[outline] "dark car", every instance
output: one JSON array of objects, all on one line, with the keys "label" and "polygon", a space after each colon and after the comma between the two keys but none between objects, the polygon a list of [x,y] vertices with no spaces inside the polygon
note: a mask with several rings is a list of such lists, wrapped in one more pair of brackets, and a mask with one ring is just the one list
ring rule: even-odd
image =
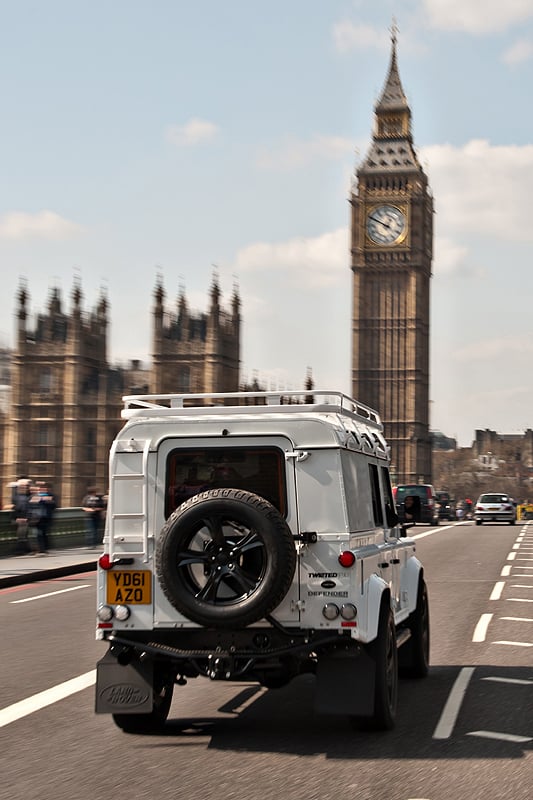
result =
[{"label": "dark car", "polygon": [[[418,522],[433,525],[439,525],[439,512],[436,494],[433,486],[429,484],[403,484],[392,488],[398,514],[401,522]],[[406,498],[412,498],[407,501],[407,510],[406,507]]]},{"label": "dark car", "polygon": [[455,519],[455,504],[448,492],[442,491],[436,493],[436,500],[439,507],[438,509],[439,519],[450,521]]}]

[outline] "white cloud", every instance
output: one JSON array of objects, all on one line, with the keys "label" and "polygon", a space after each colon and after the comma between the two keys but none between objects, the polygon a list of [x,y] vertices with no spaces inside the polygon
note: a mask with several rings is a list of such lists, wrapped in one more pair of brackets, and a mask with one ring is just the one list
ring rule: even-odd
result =
[{"label": "white cloud", "polygon": [[440,231],[444,235],[450,235],[451,231],[495,237],[515,243],[533,241],[533,227],[531,223],[530,198],[531,177],[533,173],[533,145],[517,146],[513,145],[493,146],[486,140],[472,140],[461,147],[449,145],[435,145],[421,150],[422,161],[427,161],[430,183],[436,198],[436,206]]},{"label": "white cloud", "polygon": [[43,210],[33,214],[22,212],[11,212],[0,217],[0,238],[9,239],[43,238],[53,240],[63,240],[78,234],[84,230],[82,226],[66,219],[54,212],[47,210]]},{"label": "white cloud", "polygon": [[257,161],[258,167],[266,169],[287,169],[300,168],[319,159],[327,159],[331,160],[340,159],[346,155],[354,152],[354,144],[353,139],[345,137],[316,135],[308,140],[299,140],[295,138],[287,138],[284,143],[276,149],[268,149],[264,148],[260,151]]},{"label": "white cloud", "polygon": [[439,0],[423,0],[423,7],[432,26],[441,30],[458,31],[474,34],[499,33],[523,22],[533,17],[533,4],[532,0],[484,0]]},{"label": "white cloud", "polygon": [[468,261],[469,251],[467,247],[445,236],[441,237],[435,236],[435,242],[434,259],[435,271],[441,274],[454,274],[458,273],[465,274],[465,267]]},{"label": "white cloud", "polygon": [[503,53],[502,58],[503,62],[512,66],[530,60],[533,56],[533,41],[526,39],[519,39],[509,48]]},{"label": "white cloud", "polygon": [[233,268],[238,273],[271,273],[272,271],[283,272],[291,285],[314,290],[318,288],[339,285],[345,282],[347,269],[349,264],[349,234],[347,227],[312,238],[298,237],[285,242],[274,244],[261,242],[247,246],[238,252]]},{"label": "white cloud", "polygon": [[179,146],[192,146],[198,144],[202,144],[213,140],[216,136],[219,129],[217,125],[209,121],[198,118],[191,118],[188,122],[183,125],[169,125],[165,130],[165,138],[172,144]]},{"label": "white cloud", "polygon": [[385,30],[368,25],[362,24],[357,24],[349,20],[344,20],[335,24],[332,31],[334,43],[337,50],[341,52],[345,52],[355,49],[376,49],[384,51],[390,49],[390,34]]},{"label": "white cloud", "polygon": [[526,338],[523,336],[506,336],[492,339],[485,339],[473,342],[458,349],[455,353],[454,357],[459,361],[468,362],[484,360],[494,362],[507,363],[507,359],[516,357],[520,360],[533,354],[533,341],[530,337]]}]

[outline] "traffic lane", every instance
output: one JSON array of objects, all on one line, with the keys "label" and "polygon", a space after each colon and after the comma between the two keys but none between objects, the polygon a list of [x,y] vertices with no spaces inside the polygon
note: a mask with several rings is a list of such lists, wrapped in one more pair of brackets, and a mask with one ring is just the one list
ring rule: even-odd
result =
[{"label": "traffic lane", "polygon": [[[343,775],[349,790],[344,796],[353,796],[354,790],[375,792],[368,797],[430,797],[434,800],[464,795],[463,788],[468,785],[470,797],[476,797],[468,783],[473,759],[498,758],[515,770],[510,794],[501,792],[494,796],[520,798],[519,789],[527,746],[522,743],[481,741],[470,734],[480,728],[480,720],[461,711],[451,737],[445,741],[433,741],[433,734],[462,662],[445,667],[432,667],[427,681],[401,682],[398,728],[388,735],[353,734],[345,718],[315,717],[312,712],[313,678],[301,678],[278,692],[265,692],[257,687],[215,683],[200,678],[177,690],[166,737],[127,737],[114,727],[111,717],[93,715],[94,691],[88,689],[8,726],[22,754],[35,736],[40,737],[31,752],[43,752],[43,782],[55,793],[55,773],[45,765],[57,763],[57,752],[71,764],[62,769],[69,797],[77,796],[77,782],[68,777],[75,774],[83,775],[82,787],[94,785],[102,797],[113,786],[113,796],[131,797],[131,774],[135,775],[136,796],[147,796],[156,789],[163,797],[168,790],[168,775],[174,776],[175,787],[183,785],[181,776],[191,774],[187,788],[200,797],[213,796],[221,789],[234,792],[236,782],[240,785],[234,797],[254,796],[253,789],[261,786],[261,796],[273,796],[289,787],[291,797],[325,796]],[[475,701],[476,681],[472,678],[464,706],[477,713],[485,710],[485,703]],[[149,762],[155,746],[161,774],[149,775],[150,781],[143,786],[145,760]],[[449,756],[461,760],[459,768],[453,767],[454,791],[450,789],[449,769],[441,761]],[[206,780],[205,763],[213,764],[213,752],[223,754],[215,760],[216,770]],[[255,775],[251,786],[240,778],[241,765]],[[10,781],[16,781],[17,759],[9,756]],[[482,770],[493,775],[500,769],[488,760]],[[113,752],[111,771],[99,763]],[[47,796],[31,784],[26,795]],[[143,754],[143,775],[138,776],[139,749]],[[483,785],[479,796],[490,797],[490,785]],[[399,788],[399,795],[391,791],[391,775]],[[103,778],[95,781],[92,771],[102,769]],[[171,753],[170,759],[160,759],[162,749]],[[262,771],[265,755],[269,754],[267,770]],[[494,708],[499,706],[497,693],[493,695]],[[83,732],[80,763],[80,727]],[[385,777],[376,779],[376,767]],[[464,722],[466,734],[458,735]],[[190,751],[182,762],[183,749]],[[429,537],[436,545],[440,537]],[[501,688],[495,683],[490,686],[495,691]],[[142,794],[136,790],[140,778]],[[302,769],[301,757],[308,759]],[[354,767],[359,775],[354,783]],[[82,766],[88,760],[89,772]]]},{"label": "traffic lane", "polygon": [[[284,796],[296,800],[328,797],[403,800],[414,798],[445,800],[469,796],[469,800],[526,800],[530,794],[522,792],[531,769],[531,752],[518,743],[489,741],[459,734],[444,742],[431,737],[455,675],[456,667],[434,669],[425,681],[401,681],[398,727],[389,733],[354,732],[344,717],[317,716],[312,712],[314,678],[305,675],[283,689],[266,691],[252,684],[230,684],[197,679],[177,690],[165,736],[128,736],[115,727],[110,716],[93,714],[93,693],[89,689],[8,726],[0,731],[4,756],[2,786],[10,798],[36,797],[53,800],[99,797],[126,798],[172,797],[178,792],[204,799],[227,796],[235,800]],[[32,767],[28,770],[28,753],[32,754]],[[471,718],[471,726],[474,730],[479,720]]]},{"label": "traffic lane", "polygon": [[[443,529],[436,528],[432,535],[416,539],[417,553],[423,564],[429,595],[432,638],[431,647],[431,663],[435,665],[442,664],[477,664],[480,656],[480,648],[475,646],[472,640],[475,629],[481,616],[493,610],[494,602],[490,600],[495,585],[502,580],[501,572],[521,530],[516,526],[500,525],[475,526],[472,521]],[[523,653],[517,655],[520,664],[527,655]],[[415,534],[421,532],[416,525]]]},{"label": "traffic lane", "polygon": [[29,584],[0,591],[0,628],[2,632],[2,657],[0,661],[0,706],[4,707],[93,669],[105,650],[101,642],[95,642],[95,572],[82,575]]}]

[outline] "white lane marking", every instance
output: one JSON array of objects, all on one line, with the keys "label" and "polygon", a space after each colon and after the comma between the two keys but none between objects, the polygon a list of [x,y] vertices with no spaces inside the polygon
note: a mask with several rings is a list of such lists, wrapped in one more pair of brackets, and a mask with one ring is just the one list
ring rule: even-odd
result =
[{"label": "white lane marking", "polygon": [[521,565],[520,565],[516,567],[517,569],[520,568],[520,569],[533,570],[533,566]]},{"label": "white lane marking", "polygon": [[501,572],[501,577],[506,577],[510,576],[512,567],[510,566],[512,565],[507,565],[505,566],[504,566]]},{"label": "white lane marking", "polygon": [[238,706],[232,709],[232,713],[240,713],[253,703],[262,695],[266,693],[267,689],[263,687],[257,687],[256,691],[242,703]]},{"label": "white lane marking", "polygon": [[522,743],[532,741],[532,737],[528,737],[509,734],[489,731],[473,731],[467,733],[467,735],[496,740],[507,741],[517,743]]},{"label": "white lane marking", "polygon": [[512,545],[514,551],[520,549],[521,545],[518,543],[516,543]]},{"label": "white lane marking", "polygon": [[520,588],[533,589],[533,585],[525,584],[527,585],[517,584],[511,584],[511,588]]},{"label": "white lane marking", "polygon": [[481,680],[502,683],[514,684],[519,685],[533,685],[533,681],[525,679],[506,678],[495,676],[490,677],[485,677]]},{"label": "white lane marking", "polygon": [[500,581],[495,584],[491,594],[488,600],[497,600],[501,598],[502,593],[505,586],[505,581]]},{"label": "white lane marking", "polygon": [[533,618],[522,618],[506,616],[503,616],[499,618],[502,620],[508,621],[529,622],[533,622]]},{"label": "white lane marking", "polygon": [[448,526],[439,526],[431,529],[423,533],[415,534],[408,537],[408,538],[417,539],[423,538],[427,536],[432,535],[435,533],[446,531],[456,526],[450,525]]},{"label": "white lane marking", "polygon": [[511,561],[511,560],[515,560],[516,556],[516,552],[510,552],[508,555],[506,560]]},{"label": "white lane marking", "polygon": [[475,669],[474,667],[466,667],[462,668],[453,686],[433,735],[433,739],[445,739],[451,736],[457,717],[459,713],[462,700]]},{"label": "white lane marking", "polygon": [[63,699],[75,693],[83,690],[94,684],[96,680],[96,669],[86,673],[50,688],[0,710],[0,728]]},{"label": "white lane marking", "polygon": [[533,558],[523,558],[519,557],[519,558],[515,560],[522,561],[533,561]]},{"label": "white lane marking", "polygon": [[533,602],[533,599],[519,598],[507,598],[507,601],[512,602],[522,602],[529,603]]},{"label": "white lane marking", "polygon": [[497,644],[502,645],[520,647],[533,647],[533,643],[510,641],[500,640],[502,641],[494,641],[493,644]]},{"label": "white lane marking", "polygon": [[487,630],[491,620],[494,614],[489,613],[485,613],[487,614],[482,614],[475,628],[472,640],[474,642],[480,642],[485,641]]},{"label": "white lane marking", "polygon": [[14,601],[10,601],[10,604],[17,604],[29,602],[40,599],[68,592],[75,591],[80,589],[87,588],[91,586],[90,584],[87,584],[74,587],[70,587],[62,590],[59,590],[44,594]]}]

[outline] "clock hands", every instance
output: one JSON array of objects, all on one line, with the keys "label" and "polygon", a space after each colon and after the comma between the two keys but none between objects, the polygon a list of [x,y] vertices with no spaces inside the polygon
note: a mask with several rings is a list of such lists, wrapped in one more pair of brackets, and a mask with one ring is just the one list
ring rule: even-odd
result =
[{"label": "clock hands", "polygon": [[371,215],[369,215],[369,219],[370,219],[379,224],[387,228],[392,228],[392,224],[388,223],[381,219],[375,217]]}]

